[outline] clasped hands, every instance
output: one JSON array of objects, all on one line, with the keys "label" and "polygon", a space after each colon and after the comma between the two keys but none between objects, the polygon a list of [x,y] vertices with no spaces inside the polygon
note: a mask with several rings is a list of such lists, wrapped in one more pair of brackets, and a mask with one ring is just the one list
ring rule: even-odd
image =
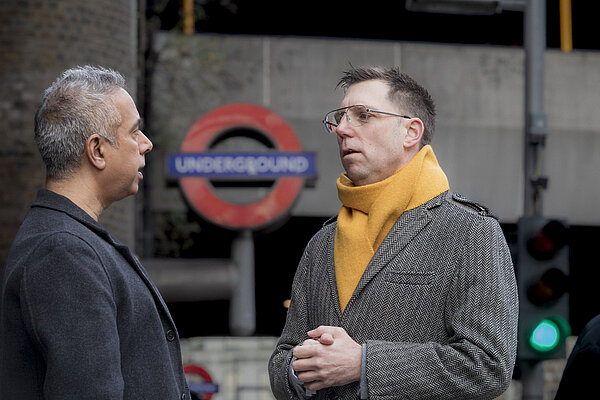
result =
[{"label": "clasped hands", "polygon": [[362,346],[353,340],[342,327],[321,326],[308,332],[309,339],[305,340],[302,344],[294,348],[293,355],[296,359],[292,365],[297,377],[308,389],[316,391],[324,388],[343,385],[360,380],[361,370]]}]

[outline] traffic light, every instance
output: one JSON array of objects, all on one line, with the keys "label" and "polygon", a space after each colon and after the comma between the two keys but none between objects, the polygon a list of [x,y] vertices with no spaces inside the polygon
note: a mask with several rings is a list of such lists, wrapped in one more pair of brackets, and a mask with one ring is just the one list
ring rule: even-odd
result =
[{"label": "traffic light", "polygon": [[570,334],[568,294],[569,286],[569,231],[567,225],[561,220],[538,216],[520,218],[518,223],[517,240],[516,274],[518,283],[520,308],[519,327],[518,358],[522,360],[539,360],[561,358],[565,356],[564,340]]}]

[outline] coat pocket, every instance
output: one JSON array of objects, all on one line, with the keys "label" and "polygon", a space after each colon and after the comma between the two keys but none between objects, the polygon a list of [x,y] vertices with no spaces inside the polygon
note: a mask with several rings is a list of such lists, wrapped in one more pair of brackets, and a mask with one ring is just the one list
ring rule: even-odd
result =
[{"label": "coat pocket", "polygon": [[433,272],[408,272],[392,271],[388,271],[385,277],[385,281],[392,283],[401,284],[424,285],[430,284],[433,280]]}]

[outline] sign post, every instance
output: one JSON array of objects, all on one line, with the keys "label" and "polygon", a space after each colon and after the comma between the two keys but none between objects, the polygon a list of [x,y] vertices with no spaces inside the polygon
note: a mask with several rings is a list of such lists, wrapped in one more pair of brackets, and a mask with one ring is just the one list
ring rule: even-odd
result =
[{"label": "sign post", "polygon": [[[251,232],[279,223],[286,218],[305,184],[305,179],[316,177],[316,161],[314,153],[302,153],[301,144],[294,132],[284,119],[272,111],[254,104],[236,103],[214,109],[199,119],[191,128],[184,139],[179,153],[170,154],[167,161],[167,176],[179,179],[184,196],[191,208],[203,218],[219,226],[240,232],[232,246],[232,260],[238,272],[231,295],[230,323],[233,334],[250,335],[255,330],[254,244]],[[230,182],[251,182],[274,180],[268,192],[260,199],[249,202],[236,202],[220,197],[211,180]],[[216,145],[239,136],[248,136],[249,132],[261,143],[271,145],[262,152],[221,152],[213,150]]]}]

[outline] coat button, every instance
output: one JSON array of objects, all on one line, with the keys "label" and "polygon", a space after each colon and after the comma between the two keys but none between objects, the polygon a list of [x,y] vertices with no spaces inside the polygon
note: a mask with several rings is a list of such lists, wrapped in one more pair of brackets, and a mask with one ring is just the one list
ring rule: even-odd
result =
[{"label": "coat button", "polygon": [[171,341],[175,340],[175,332],[173,330],[169,330],[166,332],[166,336],[167,340],[171,342]]}]

